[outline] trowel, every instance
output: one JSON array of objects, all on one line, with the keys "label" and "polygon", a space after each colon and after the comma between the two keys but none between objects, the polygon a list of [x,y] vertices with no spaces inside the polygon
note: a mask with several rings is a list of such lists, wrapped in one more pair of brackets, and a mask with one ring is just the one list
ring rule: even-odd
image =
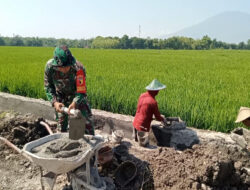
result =
[{"label": "trowel", "polygon": [[[80,110],[76,109],[71,109],[70,111],[68,124],[69,130],[69,138],[73,140],[77,140],[81,138],[83,138],[84,134],[85,134],[86,120],[83,116]],[[68,108],[64,107],[62,109],[64,113],[68,114]]]}]

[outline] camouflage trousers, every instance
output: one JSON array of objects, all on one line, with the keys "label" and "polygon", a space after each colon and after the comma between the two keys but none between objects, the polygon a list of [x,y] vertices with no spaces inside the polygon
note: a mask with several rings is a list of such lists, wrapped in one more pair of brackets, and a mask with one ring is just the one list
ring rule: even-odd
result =
[{"label": "camouflage trousers", "polygon": [[[86,121],[85,126],[85,134],[94,135],[95,135],[94,128],[94,124],[92,119],[92,115],[90,107],[86,99],[83,99],[80,103],[76,105],[76,109],[79,109],[84,117],[85,117]],[[55,113],[55,118],[58,123],[58,130],[62,132],[67,132],[68,130],[68,115],[64,113],[56,112]],[[72,102],[66,102],[62,101],[67,108],[71,103]]]}]

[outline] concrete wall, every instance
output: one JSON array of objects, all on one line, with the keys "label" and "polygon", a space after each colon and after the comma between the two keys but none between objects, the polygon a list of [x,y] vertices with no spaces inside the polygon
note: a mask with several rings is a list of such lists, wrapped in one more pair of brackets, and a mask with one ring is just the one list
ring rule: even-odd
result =
[{"label": "concrete wall", "polygon": [[[4,111],[9,110],[19,112],[23,114],[30,113],[34,114],[35,116],[42,117],[49,120],[54,120],[54,109],[51,105],[50,102],[40,99],[29,98],[0,92],[0,111]],[[134,117],[126,115],[116,114],[113,113],[100,110],[92,109],[93,117],[94,117],[94,121],[98,126],[99,127],[105,127],[106,132],[110,132],[110,127],[111,129],[114,125],[116,127],[115,128],[124,130],[125,134],[125,137],[131,138],[132,132],[132,122]]]},{"label": "concrete wall", "polygon": [[49,102],[40,99],[28,98],[24,97],[0,92],[0,111],[10,110],[22,113],[22,114],[31,113],[37,116],[44,117],[45,119],[52,120],[54,119],[54,110]]},{"label": "concrete wall", "polygon": [[[49,102],[40,99],[28,98],[20,96],[0,92],[0,111],[12,110],[23,114],[30,113],[34,114],[35,116],[42,117],[49,120],[54,120],[54,109]],[[131,139],[132,133],[132,122],[134,117],[127,115],[116,114],[100,110],[92,109],[93,116],[96,127],[101,128],[105,131],[104,132],[110,133],[110,131],[113,127],[116,129],[122,129],[124,132],[126,137]],[[234,143],[228,134],[211,131],[194,129],[195,128],[189,128],[196,132],[200,140],[204,141],[203,140],[225,139],[225,141],[229,143]],[[154,125],[158,125],[161,123],[154,121],[151,123]]]}]

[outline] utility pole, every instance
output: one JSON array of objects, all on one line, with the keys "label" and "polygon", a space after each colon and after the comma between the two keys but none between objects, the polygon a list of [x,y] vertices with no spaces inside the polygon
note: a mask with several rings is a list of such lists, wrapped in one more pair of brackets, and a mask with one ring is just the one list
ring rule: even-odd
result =
[{"label": "utility pole", "polygon": [[141,35],[141,26],[139,24],[139,39]]}]

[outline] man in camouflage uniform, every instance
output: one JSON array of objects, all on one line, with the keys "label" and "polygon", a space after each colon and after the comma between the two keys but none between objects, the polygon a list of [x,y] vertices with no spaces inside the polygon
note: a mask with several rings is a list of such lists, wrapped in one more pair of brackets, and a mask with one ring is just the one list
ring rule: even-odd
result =
[{"label": "man in camouflage uniform", "polygon": [[54,58],[49,60],[46,65],[44,77],[44,84],[47,98],[52,104],[55,109],[56,113],[56,119],[58,122],[58,127],[61,132],[66,132],[68,127],[68,115],[62,112],[61,109],[63,106],[68,107],[70,112],[70,109],[79,109],[84,117],[86,118],[86,124],[85,133],[88,134],[94,135],[94,130],[93,123],[91,119],[92,114],[90,105],[88,101],[86,92],[84,93],[79,93],[76,83],[77,73],[82,70],[83,72],[84,78],[86,78],[86,73],[85,69],[82,64],[73,57],[69,49],[65,46],[55,47]]}]

